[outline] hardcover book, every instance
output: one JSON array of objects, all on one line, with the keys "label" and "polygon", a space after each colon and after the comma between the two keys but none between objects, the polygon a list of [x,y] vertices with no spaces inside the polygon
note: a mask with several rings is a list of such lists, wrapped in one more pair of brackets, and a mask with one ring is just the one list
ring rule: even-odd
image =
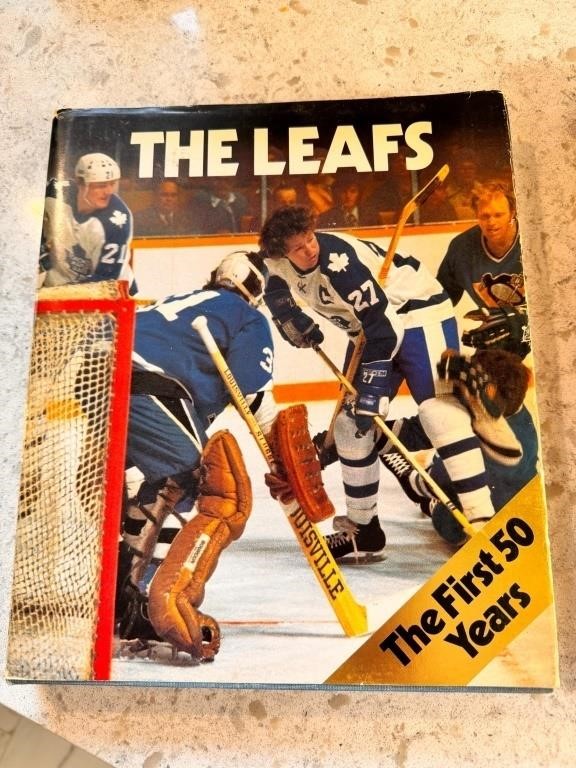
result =
[{"label": "hardcover book", "polygon": [[555,614],[526,287],[521,243],[522,211],[517,210],[506,103],[499,91],[397,98],[192,107],[61,110],[54,118],[46,187],[17,525],[6,677],[16,682],[71,681],[222,687],[430,688],[551,689],[558,684]]}]

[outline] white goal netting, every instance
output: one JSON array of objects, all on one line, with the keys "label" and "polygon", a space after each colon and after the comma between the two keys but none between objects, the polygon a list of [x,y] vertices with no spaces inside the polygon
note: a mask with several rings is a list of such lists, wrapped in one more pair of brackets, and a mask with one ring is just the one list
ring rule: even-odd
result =
[{"label": "white goal netting", "polygon": [[[120,325],[118,313],[114,311],[115,285],[99,284],[89,289],[77,287],[41,290],[33,337],[16,538],[7,669],[7,676],[12,679],[57,680],[93,680],[102,599],[101,578],[107,495],[112,472],[121,473],[124,467],[111,467],[111,418]],[[43,308],[42,300],[54,301]]]}]

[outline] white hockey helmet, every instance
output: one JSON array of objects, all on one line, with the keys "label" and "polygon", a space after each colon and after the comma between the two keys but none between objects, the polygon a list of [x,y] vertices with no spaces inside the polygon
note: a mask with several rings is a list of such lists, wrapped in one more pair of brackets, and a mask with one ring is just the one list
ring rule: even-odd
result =
[{"label": "white hockey helmet", "polygon": [[83,180],[85,184],[119,180],[121,177],[120,168],[114,159],[103,153],[92,153],[81,156],[78,161],[75,168],[75,174],[76,178]]},{"label": "white hockey helmet", "polygon": [[267,271],[262,258],[258,253],[243,251],[235,251],[224,258],[215,271],[214,285],[237,290],[254,306],[260,306],[265,288]]}]

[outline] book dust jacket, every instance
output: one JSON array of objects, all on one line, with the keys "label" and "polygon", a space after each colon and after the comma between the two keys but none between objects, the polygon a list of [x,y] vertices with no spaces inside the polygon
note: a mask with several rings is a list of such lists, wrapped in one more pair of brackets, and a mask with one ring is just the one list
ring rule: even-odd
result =
[{"label": "book dust jacket", "polygon": [[549,690],[558,684],[555,614],[526,282],[522,246],[522,210],[517,210],[506,104],[501,92],[489,91],[399,98],[190,107],[63,110],[54,116],[38,261],[38,287],[22,462],[6,677],[16,682],[94,681],[158,685],[351,689],[446,688]]}]

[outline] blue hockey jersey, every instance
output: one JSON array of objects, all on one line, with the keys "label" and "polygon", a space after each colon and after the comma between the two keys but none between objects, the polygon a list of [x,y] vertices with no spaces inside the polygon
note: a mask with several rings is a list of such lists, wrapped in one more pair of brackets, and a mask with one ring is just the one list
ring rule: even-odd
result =
[{"label": "blue hockey jersey", "polygon": [[210,330],[242,392],[247,395],[272,388],[273,358],[273,343],[267,318],[236,294],[226,290],[197,290],[191,293],[171,296],[155,304],[137,311],[133,361],[136,368],[157,372],[180,383],[189,393],[197,411],[207,423],[217,416],[231,400],[228,392],[198,333],[191,326],[197,316],[205,315]]},{"label": "blue hockey jersey", "polygon": [[466,292],[477,306],[490,308],[498,306],[498,299],[513,305],[522,304],[525,300],[524,281],[520,240],[518,235],[509,251],[501,259],[496,259],[489,253],[479,226],[475,226],[453,238],[440,265],[437,277],[456,306]]}]

